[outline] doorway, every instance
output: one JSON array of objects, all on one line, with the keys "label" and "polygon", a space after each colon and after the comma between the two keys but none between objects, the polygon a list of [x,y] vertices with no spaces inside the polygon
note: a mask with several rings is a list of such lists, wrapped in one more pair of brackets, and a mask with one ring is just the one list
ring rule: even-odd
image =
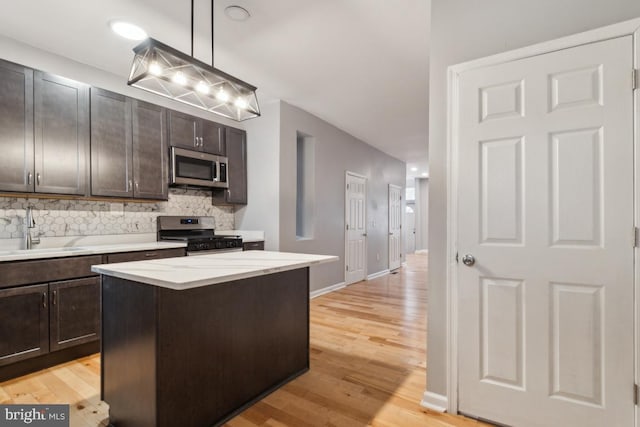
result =
[{"label": "doorway", "polygon": [[402,263],[402,220],[403,216],[402,207],[402,187],[393,184],[389,184],[388,193],[388,207],[389,215],[388,236],[389,270],[394,270],[400,268]]},{"label": "doorway", "polygon": [[367,190],[367,181],[366,177],[350,172],[346,172],[345,199],[345,284],[350,284],[366,279],[366,273],[367,241],[366,222]]}]

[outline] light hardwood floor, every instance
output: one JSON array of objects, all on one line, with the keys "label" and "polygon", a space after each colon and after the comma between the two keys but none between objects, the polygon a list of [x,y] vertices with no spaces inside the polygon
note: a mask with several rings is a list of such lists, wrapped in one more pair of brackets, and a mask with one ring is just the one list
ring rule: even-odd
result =
[{"label": "light hardwood floor", "polygon": [[[315,298],[311,303],[311,370],[270,395],[227,423],[228,427],[283,426],[394,426],[409,427],[414,426],[437,427],[486,425],[469,419],[429,411],[418,405],[426,386],[426,280],[427,258],[424,254],[408,256],[408,265],[397,272],[369,281],[357,283],[342,290]],[[0,403],[70,403],[72,427],[107,426],[108,406],[99,400],[99,355],[94,355],[0,384]]]}]

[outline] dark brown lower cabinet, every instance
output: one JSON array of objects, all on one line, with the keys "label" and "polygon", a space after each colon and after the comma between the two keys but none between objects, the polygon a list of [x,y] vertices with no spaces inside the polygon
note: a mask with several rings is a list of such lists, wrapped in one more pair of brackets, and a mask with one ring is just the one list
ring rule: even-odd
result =
[{"label": "dark brown lower cabinet", "polygon": [[88,278],[0,290],[0,365],[4,365],[85,343],[98,340],[100,336],[100,277]]},{"label": "dark brown lower cabinet", "polygon": [[309,369],[309,268],[296,269],[185,290],[174,290],[103,275],[102,286],[102,322],[101,387],[102,398],[110,407],[110,422],[116,426],[194,427],[220,425],[273,391]]},{"label": "dark brown lower cabinet", "polygon": [[91,266],[97,264],[185,256],[185,248],[156,250],[21,261],[0,262],[0,382],[81,357],[98,352],[101,335],[101,286],[100,277],[91,272]]},{"label": "dark brown lower cabinet", "polygon": [[0,290],[0,366],[6,365],[43,354],[49,352],[48,288],[47,284]]},{"label": "dark brown lower cabinet", "polygon": [[100,339],[100,277],[87,278],[53,283],[49,284],[50,296],[50,307],[49,311],[50,321],[50,350],[54,351]]}]

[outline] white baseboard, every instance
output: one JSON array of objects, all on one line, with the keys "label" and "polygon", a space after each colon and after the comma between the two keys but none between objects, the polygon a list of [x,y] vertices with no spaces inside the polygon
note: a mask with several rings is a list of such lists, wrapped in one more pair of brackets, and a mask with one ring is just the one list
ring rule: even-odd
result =
[{"label": "white baseboard", "polygon": [[442,413],[446,412],[448,404],[447,397],[439,394],[428,391],[425,391],[421,402],[421,406],[434,411]]},{"label": "white baseboard", "polygon": [[390,273],[390,269],[386,269],[375,273],[373,273],[367,276],[366,280],[371,280],[376,278],[381,277]]},{"label": "white baseboard", "polygon": [[336,284],[317,290],[310,292],[310,299],[338,290],[346,287],[345,281],[340,283]]}]

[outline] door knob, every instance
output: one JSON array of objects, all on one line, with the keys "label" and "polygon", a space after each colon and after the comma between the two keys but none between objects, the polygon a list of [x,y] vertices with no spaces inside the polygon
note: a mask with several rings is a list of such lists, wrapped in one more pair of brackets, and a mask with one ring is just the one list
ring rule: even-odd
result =
[{"label": "door knob", "polygon": [[462,259],[463,264],[467,266],[471,266],[475,264],[475,259],[473,255],[469,254],[465,254]]}]

